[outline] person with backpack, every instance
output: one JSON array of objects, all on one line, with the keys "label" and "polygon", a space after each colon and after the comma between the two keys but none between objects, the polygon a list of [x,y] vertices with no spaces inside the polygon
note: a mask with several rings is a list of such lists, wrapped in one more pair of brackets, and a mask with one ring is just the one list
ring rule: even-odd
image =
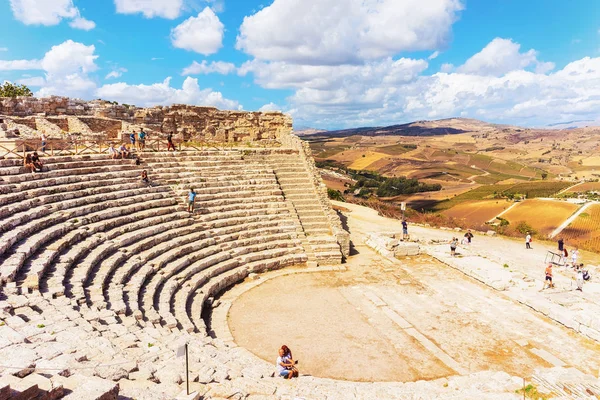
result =
[{"label": "person with backpack", "polygon": [[532,249],[530,244],[532,241],[532,237],[530,233],[531,232],[527,232],[526,238],[525,239],[526,249]]}]

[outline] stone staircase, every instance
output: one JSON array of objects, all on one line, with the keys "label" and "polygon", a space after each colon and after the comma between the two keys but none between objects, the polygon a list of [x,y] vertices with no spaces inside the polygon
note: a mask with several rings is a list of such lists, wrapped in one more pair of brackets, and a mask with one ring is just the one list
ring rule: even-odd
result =
[{"label": "stone staircase", "polygon": [[22,378],[11,375],[6,375],[0,376],[0,400],[26,400],[30,399],[41,400],[46,400],[67,399],[74,400],[85,399],[108,400],[116,400],[118,397],[119,388],[118,384],[102,379],[74,374],[67,377],[59,375],[53,375],[48,377],[47,374],[32,373]]}]

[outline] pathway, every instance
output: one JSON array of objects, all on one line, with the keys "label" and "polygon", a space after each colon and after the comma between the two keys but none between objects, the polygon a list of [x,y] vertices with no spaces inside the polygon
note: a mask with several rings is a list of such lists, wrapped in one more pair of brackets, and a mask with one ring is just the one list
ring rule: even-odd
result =
[{"label": "pathway", "polygon": [[550,239],[554,238],[558,235],[565,229],[581,214],[586,210],[593,204],[598,204],[598,202],[592,201],[594,202],[589,202],[585,204],[581,207],[572,215],[557,228],[549,235]]}]

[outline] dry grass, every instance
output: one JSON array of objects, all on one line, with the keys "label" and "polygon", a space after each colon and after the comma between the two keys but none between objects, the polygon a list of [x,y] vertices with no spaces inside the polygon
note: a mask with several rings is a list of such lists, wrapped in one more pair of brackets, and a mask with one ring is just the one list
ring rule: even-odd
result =
[{"label": "dry grass", "polygon": [[502,199],[493,200],[475,201],[461,204],[444,211],[443,214],[449,217],[465,220],[472,224],[481,225],[494,218],[500,213],[509,207],[512,203]]},{"label": "dry grass", "polygon": [[543,200],[534,199],[522,202],[507,212],[502,217],[509,221],[511,225],[516,225],[522,221],[529,225],[542,236],[548,235],[577,210],[579,206],[571,203],[561,201]]},{"label": "dry grass", "polygon": [[572,224],[562,231],[561,235],[570,246],[577,247],[595,252],[600,252],[600,205],[592,205],[575,219]]},{"label": "dry grass", "polygon": [[388,155],[383,153],[370,151],[365,151],[362,156],[356,159],[349,167],[349,168],[357,170],[362,170],[367,169],[368,166],[379,160],[383,158],[388,157]]}]

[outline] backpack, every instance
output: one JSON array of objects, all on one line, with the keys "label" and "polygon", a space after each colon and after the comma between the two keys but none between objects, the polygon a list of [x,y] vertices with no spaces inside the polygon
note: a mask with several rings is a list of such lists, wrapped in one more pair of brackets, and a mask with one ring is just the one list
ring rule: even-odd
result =
[{"label": "backpack", "polygon": [[564,256],[565,258],[569,256],[567,255],[569,255],[567,250],[565,247],[564,252]]}]

